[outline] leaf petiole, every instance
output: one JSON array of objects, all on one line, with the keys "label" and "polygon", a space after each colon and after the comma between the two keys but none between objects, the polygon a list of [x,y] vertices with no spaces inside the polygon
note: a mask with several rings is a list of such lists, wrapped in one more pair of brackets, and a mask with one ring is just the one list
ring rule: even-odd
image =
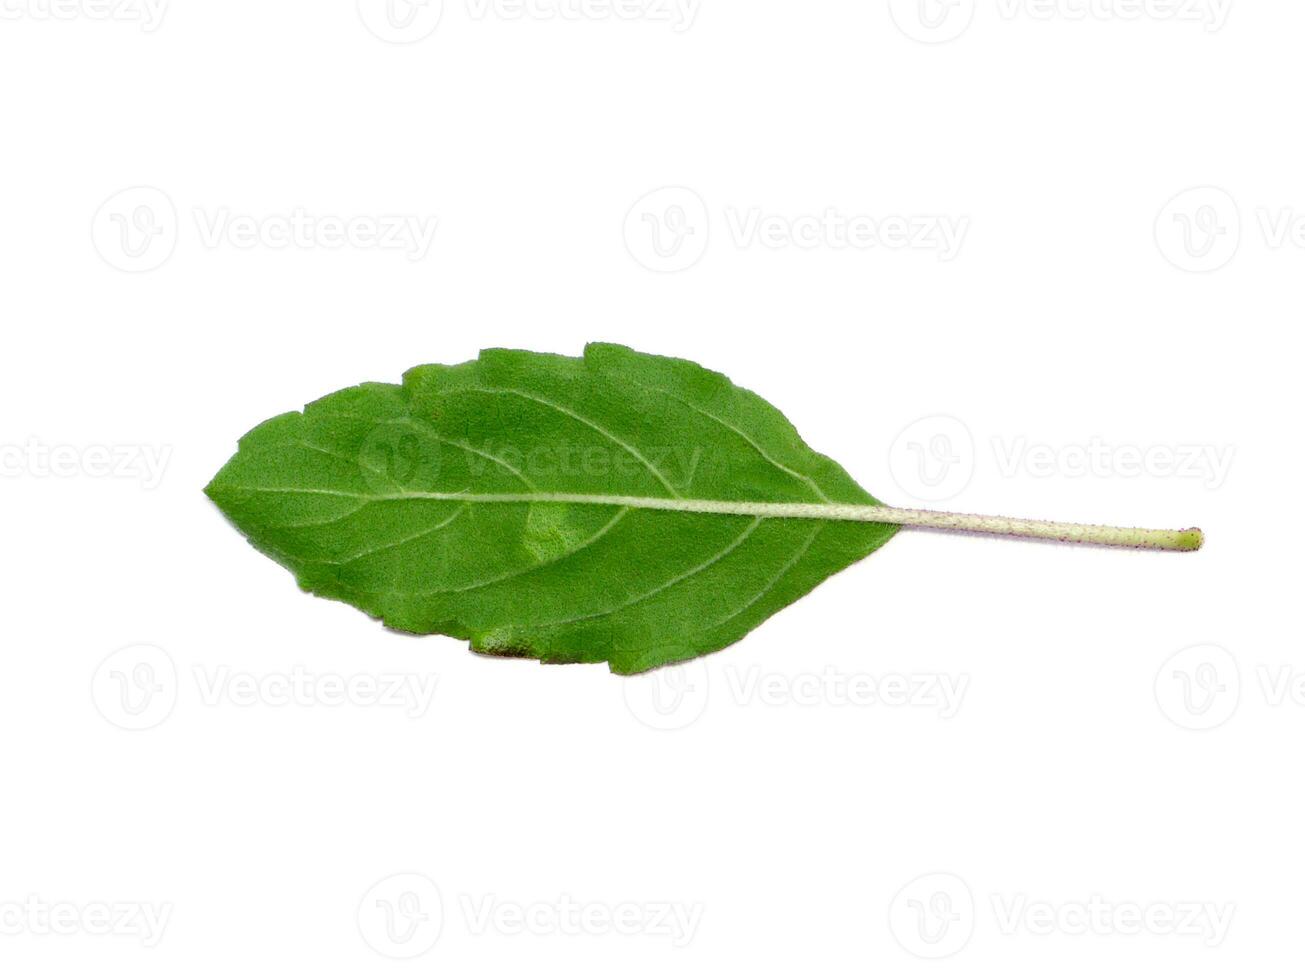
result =
[{"label": "leaf petiole", "polygon": [[1204,541],[1203,532],[1198,528],[1176,530],[1133,528],[940,512],[882,507],[863,508],[878,515],[872,519],[882,522],[925,528],[975,532],[1031,539],[1053,540],[1068,543],[1164,551],[1187,552],[1200,550]]}]

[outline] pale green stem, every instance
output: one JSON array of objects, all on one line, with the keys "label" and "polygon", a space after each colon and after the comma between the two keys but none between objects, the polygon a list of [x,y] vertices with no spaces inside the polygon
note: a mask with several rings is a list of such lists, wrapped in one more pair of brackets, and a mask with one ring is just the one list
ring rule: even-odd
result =
[{"label": "pale green stem", "polygon": [[476,503],[557,503],[614,506],[640,509],[762,517],[853,521],[983,533],[1023,538],[1140,549],[1183,552],[1199,550],[1204,541],[1201,529],[1166,530],[1104,526],[862,505],[802,503],[785,503],[550,493],[492,494],[412,492],[377,496],[372,499],[435,499]]}]

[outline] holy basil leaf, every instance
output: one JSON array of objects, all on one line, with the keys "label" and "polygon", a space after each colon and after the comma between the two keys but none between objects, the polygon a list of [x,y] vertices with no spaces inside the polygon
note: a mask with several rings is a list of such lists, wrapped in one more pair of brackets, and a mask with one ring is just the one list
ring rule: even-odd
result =
[{"label": "holy basil leaf", "polygon": [[878,549],[897,527],[846,514],[878,503],[837,464],[810,449],[780,412],[755,394],[690,361],[647,355],[614,345],[591,344],[580,359],[510,350],[485,350],[477,360],[454,366],[428,365],[407,372],[403,385],[367,384],[333,393],[298,412],[275,417],[252,430],[205,491],[254,546],[292,571],[305,591],[353,604],[397,630],[458,636],[483,653],[530,657],[549,663],[606,662],[618,673],[637,672],[724,648],[834,573]]},{"label": "holy basil leaf", "polygon": [[726,647],[832,574],[876,550],[902,525],[1165,551],[1196,551],[1204,541],[1200,529],[1150,530],[890,508],[878,503],[831,460],[809,449],[780,412],[756,395],[691,362],[642,354],[620,346],[592,344],[581,359],[508,350],[485,350],[478,360],[455,366],[430,365],[409,370],[402,385],[367,384],[344,390],[255,428],[206,491],[255,546],[294,572],[304,590],[353,604],[398,630],[468,638],[476,651],[558,663],[607,662],[618,674],[641,671]]}]

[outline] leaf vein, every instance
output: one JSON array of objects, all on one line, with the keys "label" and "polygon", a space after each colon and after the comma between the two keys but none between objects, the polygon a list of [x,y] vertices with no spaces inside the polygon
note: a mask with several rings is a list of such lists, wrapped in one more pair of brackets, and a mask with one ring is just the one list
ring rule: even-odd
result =
[{"label": "leaf vein", "polygon": [[512,572],[496,578],[464,586],[454,589],[405,591],[399,594],[414,596],[421,596],[459,594],[494,585],[517,578],[568,559],[598,542],[620,521],[630,512],[630,508],[622,507],[611,520],[590,538],[569,551],[542,562]]},{"label": "leaf vein", "polygon": [[434,533],[450,525],[467,510],[469,505],[464,504],[455,510],[453,514],[443,519],[435,525],[424,530],[392,542],[377,546],[337,560],[331,564],[346,566],[363,558],[396,548]]},{"label": "leaf vein", "polygon": [[795,471],[771,457],[763,447],[742,430],[725,420],[668,390],[631,378],[629,382],[648,391],[658,393],[682,404],[703,416],[714,421],[738,435],[754,449],[769,464],[808,484],[820,499],[825,502],[833,502],[822,490],[815,480],[809,476]]},{"label": "leaf vein", "polygon": [[565,406],[516,389],[495,387],[491,388],[474,387],[455,389],[462,391],[471,391],[488,394],[510,394],[549,407],[570,417],[594,430],[638,460],[653,476],[657,478],[672,496],[678,499],[681,495],[660,470],[647,459],[635,448],[593,421]]},{"label": "leaf vein", "polygon": [[604,617],[633,607],[697,575],[721,561],[740,546],[757,528],[765,518],[757,517],[732,543],[706,561],[678,576],[672,578],[653,590],[612,608],[574,618],[531,624],[532,628],[561,626]]},{"label": "leaf vein", "polygon": [[819,535],[825,528],[825,524],[817,524],[816,528],[802,547],[766,584],[750,601],[724,618],[697,631],[698,634],[708,632],[728,623],[742,615],[764,598],[803,557],[808,553],[811,546]]}]

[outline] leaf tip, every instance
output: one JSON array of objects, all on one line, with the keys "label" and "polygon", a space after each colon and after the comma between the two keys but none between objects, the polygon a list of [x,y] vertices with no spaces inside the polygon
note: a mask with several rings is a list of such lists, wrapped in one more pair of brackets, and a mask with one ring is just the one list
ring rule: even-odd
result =
[{"label": "leaf tip", "polygon": [[204,486],[203,491],[205,495],[212,503],[220,508],[222,507],[222,489],[220,482],[221,473],[219,472],[208,484]]}]

